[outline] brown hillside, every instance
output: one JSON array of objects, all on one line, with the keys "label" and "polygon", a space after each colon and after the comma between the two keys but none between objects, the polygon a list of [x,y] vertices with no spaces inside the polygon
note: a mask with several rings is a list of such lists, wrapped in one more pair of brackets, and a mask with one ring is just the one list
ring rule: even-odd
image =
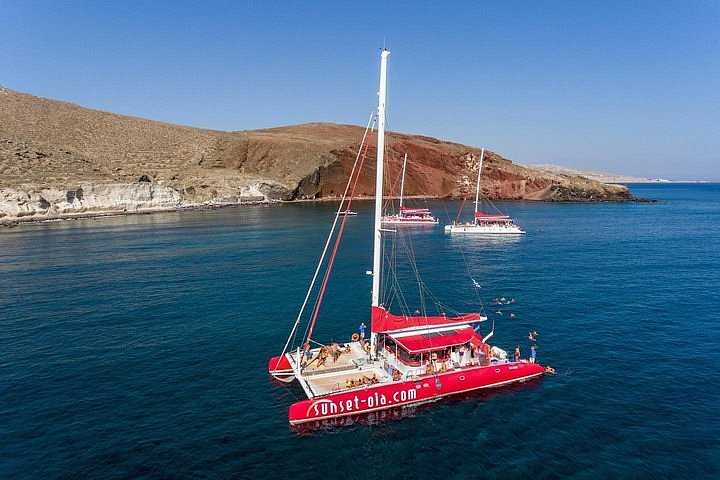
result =
[{"label": "brown hillside", "polygon": [[[145,175],[153,184],[177,190],[185,204],[216,200],[233,200],[242,195],[259,195],[286,200],[334,196],[342,191],[363,134],[362,127],[319,123],[252,131],[226,132],[180,126],[87,109],[72,104],[45,99],[0,88],[0,187],[26,191],[46,189],[73,190],[83,185],[136,184]],[[406,189],[408,195],[455,197],[471,194],[479,152],[477,148],[414,135],[390,133],[388,138],[389,184],[396,180],[403,153],[409,156]],[[627,188],[520,167],[492,152],[487,152],[483,173],[483,190],[490,198],[567,201],[632,200]],[[361,195],[370,195],[373,189],[374,162],[368,161],[358,188]]]}]

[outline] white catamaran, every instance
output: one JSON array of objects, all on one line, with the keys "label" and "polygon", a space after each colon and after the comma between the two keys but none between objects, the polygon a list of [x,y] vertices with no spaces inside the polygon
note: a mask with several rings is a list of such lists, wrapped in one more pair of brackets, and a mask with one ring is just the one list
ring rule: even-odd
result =
[{"label": "white catamaran", "polygon": [[500,214],[490,214],[479,211],[481,174],[484,155],[484,148],[482,148],[478,171],[474,216],[473,221],[466,223],[459,223],[455,222],[445,226],[445,232],[450,233],[475,234],[524,234],[525,232],[518,227],[508,215]]}]

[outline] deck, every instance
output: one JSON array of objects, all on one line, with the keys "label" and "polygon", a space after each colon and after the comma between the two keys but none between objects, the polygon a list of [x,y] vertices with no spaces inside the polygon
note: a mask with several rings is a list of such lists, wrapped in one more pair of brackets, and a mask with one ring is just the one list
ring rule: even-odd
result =
[{"label": "deck", "polygon": [[[339,391],[351,390],[355,388],[363,388],[362,381],[364,377],[368,382],[374,377],[379,382],[390,381],[387,372],[383,370],[381,362],[370,362],[368,355],[363,349],[359,342],[353,342],[345,344],[350,346],[350,352],[341,354],[337,360],[333,361],[332,357],[328,358],[324,365],[319,366],[314,362],[303,370],[303,380],[315,396],[320,396]],[[357,387],[348,387],[348,381],[356,382]],[[318,351],[313,350],[313,359]]]}]

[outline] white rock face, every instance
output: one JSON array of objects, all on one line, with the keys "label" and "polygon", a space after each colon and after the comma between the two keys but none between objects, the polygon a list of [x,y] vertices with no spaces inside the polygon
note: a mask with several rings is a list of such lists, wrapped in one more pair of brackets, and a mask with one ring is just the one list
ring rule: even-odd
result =
[{"label": "white rock face", "polygon": [[86,213],[110,213],[137,212],[185,207],[183,196],[175,189],[157,184],[145,183],[134,184],[115,184],[83,185],[73,190],[62,190],[55,188],[25,190],[12,188],[0,188],[0,219],[7,221],[63,217]]}]

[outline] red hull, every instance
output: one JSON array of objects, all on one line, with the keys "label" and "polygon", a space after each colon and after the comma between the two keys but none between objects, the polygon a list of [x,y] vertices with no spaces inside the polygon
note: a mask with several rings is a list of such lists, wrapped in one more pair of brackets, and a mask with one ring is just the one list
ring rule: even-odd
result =
[{"label": "red hull", "polygon": [[278,371],[288,371],[288,370],[292,371],[292,367],[289,362],[285,355],[273,357],[268,364],[268,369],[270,373]]},{"label": "red hull", "polygon": [[480,367],[468,367],[439,374],[423,376],[419,379],[373,385],[350,391],[337,393],[313,399],[304,400],[291,405],[289,412],[289,420],[292,425],[315,420],[319,420],[364,413],[407,405],[429,402],[447,396],[484,388],[494,387],[539,376],[544,373],[544,368],[538,364],[528,363],[523,361]]}]

